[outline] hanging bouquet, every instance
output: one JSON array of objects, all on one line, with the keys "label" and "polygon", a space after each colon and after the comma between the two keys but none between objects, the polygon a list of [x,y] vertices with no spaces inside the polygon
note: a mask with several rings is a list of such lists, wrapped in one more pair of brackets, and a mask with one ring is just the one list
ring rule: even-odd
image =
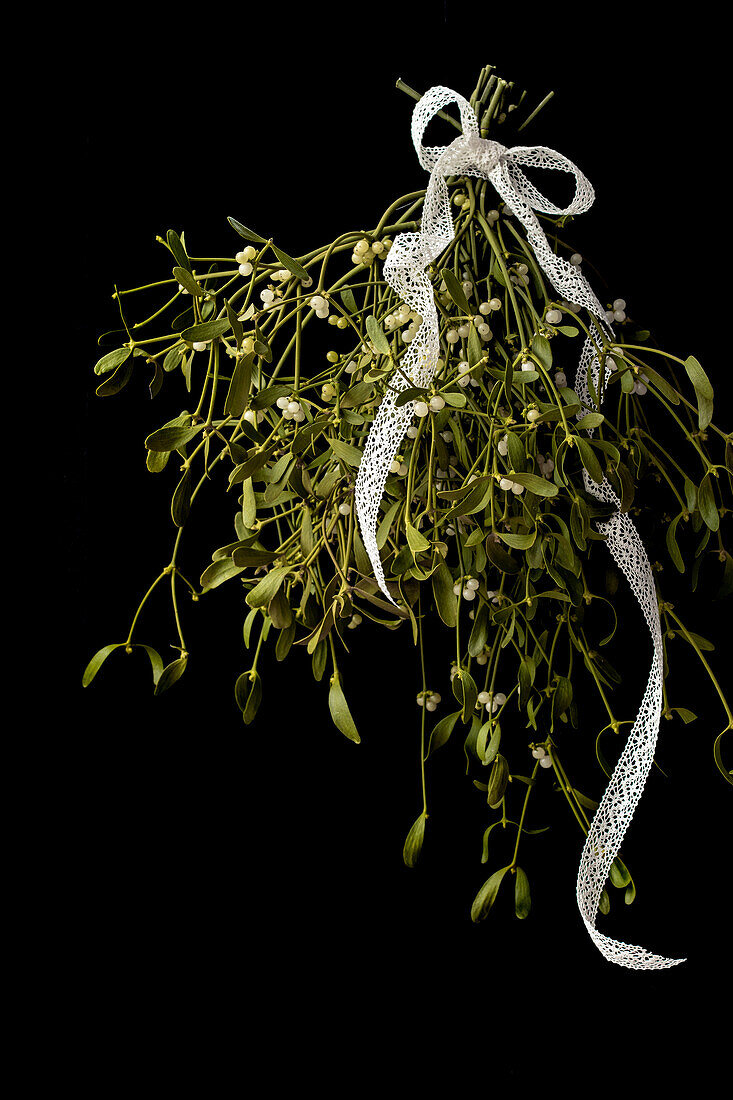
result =
[{"label": "hanging bouquet", "polygon": [[[307,650],[316,682],[328,678],[328,707],[335,727],[354,743],[360,739],[344,690],[359,684],[345,675],[350,631],[399,631],[420,650],[419,712],[423,805],[404,842],[404,861],[416,865],[428,821],[426,766],[451,737],[463,738],[467,773],[488,805],[483,862],[500,834],[510,837],[505,863],[488,877],[472,905],[473,920],[486,918],[503,884],[513,881],[517,917],[530,911],[530,885],[523,865],[533,789],[553,782],[585,835],[577,898],[589,933],[608,959],[633,967],[669,966],[676,962],[607,938],[595,929],[596,914],[609,912],[611,885],[632,903],[636,887],[618,849],[651,766],[660,716],[688,723],[696,718],[667,682],[681,640],[701,661],[728,721],[711,748],[723,780],[733,782],[723,759],[723,735],[733,728],[733,715],[707,655],[712,645],[689,628],[659,588],[662,570],[687,573],[695,590],[704,570],[722,599],[733,590],[733,559],[725,543],[733,465],[731,437],[715,424],[713,387],[699,361],[663,352],[632,318],[623,299],[599,303],[583,274],[583,261],[565,237],[566,226],[593,201],[592,188],[573,164],[545,147],[505,147],[494,135],[526,127],[544,105],[526,113],[525,97],[486,66],[469,101],[442,87],[421,96],[397,82],[416,101],[412,135],[430,185],[394,200],[371,231],[351,230],[299,257],[231,217],[232,257],[194,256],[185,235],[170,229],[163,239],[168,270],[146,285],[114,292],[122,326],[96,366],[99,396],[111,396],[144,373],[152,398],[170,398],[176,412],[145,439],[149,472],[170,480],[174,547],[133,614],[127,636],[97,651],[83,675],[86,687],[110,655],[142,648],[150,659],[156,695],[171,688],[188,667],[184,605],[227,583],[243,606],[245,665],[233,688],[245,725],[255,720],[265,687],[260,669],[263,646],[284,663],[294,646]],[[620,629],[637,633],[643,615],[652,637],[652,670],[637,718],[617,713],[612,693],[621,676],[603,652]],[[564,741],[580,724],[579,685],[585,679],[595,687],[603,717],[585,743],[610,781],[600,806],[577,787],[564,762]],[[231,525],[231,541],[214,549],[199,578],[185,575],[179,564],[183,534],[196,519],[198,494],[217,490]],[[175,658],[167,664],[139,629],[141,613],[167,589],[176,625]],[[526,166],[571,172],[576,182],[576,199],[562,210],[544,197],[524,174]],[[422,134],[435,113],[457,128],[456,141],[438,150],[422,146]],[[619,626],[613,595],[627,581],[640,605],[638,621]],[[427,681],[426,635],[446,653],[441,683]],[[604,753],[607,735],[628,732],[626,747],[613,770]],[[133,302],[154,298],[141,320],[133,321]],[[461,122],[442,108],[457,103]]]}]

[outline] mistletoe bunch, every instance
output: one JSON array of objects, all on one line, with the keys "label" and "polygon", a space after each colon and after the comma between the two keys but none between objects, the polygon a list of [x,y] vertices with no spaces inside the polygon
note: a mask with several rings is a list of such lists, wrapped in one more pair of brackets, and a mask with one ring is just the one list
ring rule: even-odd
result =
[{"label": "mistletoe bunch", "polygon": [[[188,667],[182,599],[197,601],[225,583],[243,605],[246,664],[233,689],[245,724],[253,723],[263,696],[260,655],[267,644],[282,663],[295,645],[306,648],[316,682],[329,675],[329,713],[342,735],[360,741],[341,681],[349,630],[402,631],[420,650],[422,678],[419,688],[423,806],[403,845],[405,863],[415,865],[423,842],[427,817],[425,764],[461,727],[468,771],[489,806],[483,861],[497,826],[513,838],[512,856],[481,888],[472,907],[474,920],[486,916],[508,871],[514,877],[516,914],[524,918],[531,907],[528,878],[518,861],[532,792],[547,769],[584,832],[596,803],[576,788],[562,763],[563,736],[579,726],[578,680],[589,676],[606,717],[587,748],[608,776],[601,738],[632,723],[615,712],[611,695],[621,676],[602,652],[619,629],[613,600],[619,577],[608,565],[596,524],[611,514],[585,487],[584,470],[596,484],[605,476],[641,528],[656,571],[690,572],[693,589],[709,570],[722,598],[733,590],[733,559],[725,543],[733,465],[730,437],[713,422],[713,388],[700,362],[662,352],[629,316],[622,298],[606,302],[616,335],[612,343],[594,320],[553,293],[512,215],[485,181],[449,180],[456,236],[430,272],[440,319],[441,359],[431,388],[402,390],[397,404],[412,403],[415,419],[390,470],[381,507],[378,542],[393,606],[379,592],[354,514],[354,481],[372,419],[422,321],[388,286],[381,269],[396,233],[417,228],[424,190],[399,197],[372,228],[346,231],[329,244],[296,257],[231,217],[232,257],[193,256],[185,236],[171,229],[163,239],[168,269],[157,281],[115,293],[123,328],[96,366],[100,396],[114,395],[144,372],[152,395],[177,411],[146,438],[148,470],[171,483],[172,553],[139,604],[125,639],[103,647],[90,661],[82,680],[87,686],[112,652],[143,648],[151,660],[156,695],[172,687]],[[195,517],[198,494],[218,487],[232,540],[215,549],[198,579],[184,575],[180,563],[181,539]],[[484,135],[521,117],[524,98],[486,67],[471,98]],[[733,725],[733,715],[706,655],[712,645],[687,627],[658,589],[665,652],[678,637],[700,658],[729,723],[713,745],[723,778],[722,737]],[[137,631],[142,612],[163,584],[168,590],[177,629],[176,658],[168,665]],[[568,382],[587,334],[597,343],[606,388],[602,408],[584,406]],[[583,259],[565,239],[566,218],[540,217],[553,250],[579,265]],[[427,683],[424,636],[429,628],[445,652],[444,684]],[[622,860],[615,860],[610,879],[632,901],[636,887]],[[663,716],[692,722],[695,714],[666,695]],[[133,323],[127,302],[155,298],[144,318]]]}]

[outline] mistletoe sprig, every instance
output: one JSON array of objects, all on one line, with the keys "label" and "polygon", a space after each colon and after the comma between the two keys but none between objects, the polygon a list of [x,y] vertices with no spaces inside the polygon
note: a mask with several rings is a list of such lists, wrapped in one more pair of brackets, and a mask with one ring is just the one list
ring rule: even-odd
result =
[{"label": "mistletoe sprig", "polygon": [[[486,917],[508,872],[514,880],[516,915],[530,912],[530,880],[518,861],[523,838],[545,829],[529,826],[531,797],[545,770],[584,833],[596,803],[571,780],[562,757],[566,732],[579,728],[578,681],[590,677],[605,719],[586,744],[607,777],[606,743],[632,721],[617,712],[612,694],[621,677],[603,652],[619,630],[613,597],[619,577],[608,569],[600,592],[592,568],[602,536],[595,525],[610,514],[584,487],[584,471],[598,484],[607,476],[623,505],[663,541],[655,570],[688,573],[695,591],[703,571],[715,579],[718,599],[733,591],[733,559],[725,541],[731,513],[732,438],[714,422],[714,390],[700,362],[664,353],[632,319],[622,298],[606,303],[617,333],[613,342],[575,306],[555,296],[507,207],[493,208],[491,185],[469,179],[449,180],[456,236],[430,272],[440,319],[441,358],[432,386],[403,390],[397,403],[413,402],[415,418],[387,479],[377,536],[389,588],[398,606],[386,602],[375,582],[354,514],[353,486],[370,423],[422,320],[394,295],[381,273],[395,233],[417,228],[425,191],[411,192],[391,203],[373,229],[350,231],[298,258],[231,217],[233,257],[192,256],[185,235],[170,229],[163,239],[170,273],[156,281],[114,293],[123,326],[117,342],[96,364],[100,396],[115,395],[145,370],[151,397],[174,401],[179,411],[146,438],[148,470],[171,481],[172,552],[134,612],[127,636],[95,653],[83,677],[88,686],[111,653],[143,648],[151,662],[156,695],[170,688],[188,668],[182,596],[196,602],[226,583],[243,600],[246,665],[233,690],[245,724],[253,723],[262,699],[261,653],[268,644],[283,663],[294,646],[306,647],[316,682],[330,674],[328,705],[335,726],[354,743],[360,740],[342,685],[348,630],[383,629],[408,633],[420,653],[420,758],[423,804],[403,846],[405,863],[416,864],[428,819],[426,763],[462,727],[467,771],[485,797],[489,814],[481,857],[504,845],[508,859],[484,884],[473,903],[473,919]],[[733,713],[707,656],[713,645],[691,630],[659,590],[665,653],[664,718],[695,719],[667,678],[681,640],[698,656],[728,721],[713,744],[722,777],[733,783],[722,756],[723,736],[733,728]],[[184,575],[179,560],[184,533],[196,518],[198,495],[219,485],[233,540],[215,549],[199,580]],[[486,66],[471,98],[484,135],[521,117],[525,97]],[[167,664],[139,633],[140,617],[163,585],[168,589],[177,629],[176,658]],[[583,405],[567,379],[587,334],[597,343],[606,389],[601,412]],[[445,684],[427,683],[424,633],[436,627],[445,649]],[[582,264],[563,234],[570,218],[542,218],[556,252]],[[632,902],[636,887],[620,857],[611,869],[611,882]],[[129,304],[148,295],[155,299],[144,319],[132,322]],[[440,707],[448,710],[428,731],[428,717]]]}]

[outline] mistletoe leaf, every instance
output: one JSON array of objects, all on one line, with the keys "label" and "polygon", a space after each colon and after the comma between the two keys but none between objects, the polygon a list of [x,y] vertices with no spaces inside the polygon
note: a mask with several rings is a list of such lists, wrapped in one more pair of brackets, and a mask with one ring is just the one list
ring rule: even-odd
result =
[{"label": "mistletoe leaf", "polygon": [[459,310],[465,316],[471,315],[471,309],[462,286],[451,269],[447,268],[443,268],[440,273],[448,293]]},{"label": "mistletoe leaf", "polygon": [[[267,606],[276,594],[290,570],[289,567],[272,567],[247,595],[246,601],[250,607],[255,608]],[[241,562],[241,556],[236,560]]]},{"label": "mistletoe leaf", "polygon": [[521,867],[517,866],[515,869],[515,913],[518,919],[525,919],[529,914],[531,907],[531,901],[529,881],[527,875]]},{"label": "mistletoe leaf", "polygon": [[120,348],[109,352],[99,359],[94,368],[95,375],[102,375],[116,370],[127,361],[132,353],[130,348]]},{"label": "mistletoe leaf", "polygon": [[354,743],[360,743],[360,737],[349,708],[341,685],[339,672],[335,671],[331,677],[329,695],[329,709],[334,723],[341,733]]},{"label": "mistletoe leaf", "polygon": [[450,572],[443,561],[432,574],[431,581],[432,587],[438,613],[443,622],[451,629],[455,628],[457,617],[457,598],[453,591],[453,582]]},{"label": "mistletoe leaf", "polygon": [[188,657],[188,653],[183,653],[180,657],[166,666],[160,674],[155,686],[155,695],[159,695],[174,685],[180,678],[183,674],[187,666]]},{"label": "mistletoe leaf", "polygon": [[387,336],[377,320],[372,314],[366,317],[366,328],[368,337],[377,352],[382,355],[388,356],[392,353]]},{"label": "mistletoe leaf", "polygon": [[93,656],[87,665],[83,674],[82,681],[82,686],[87,687],[94,679],[102,665],[113,651],[125,645],[124,641],[123,643],[116,643],[104,646]]},{"label": "mistletoe leaf", "polygon": [[266,239],[244,225],[232,217],[228,217],[227,219],[231,227],[243,238],[250,241],[263,244],[267,243]]},{"label": "mistletoe leaf", "polygon": [[405,841],[403,849],[403,858],[405,865],[411,868],[415,866],[423,846],[426,820],[427,814],[421,813],[410,828]]},{"label": "mistletoe leaf", "polygon": [[477,893],[471,908],[471,919],[475,922],[481,921],[487,917],[496,900],[502,882],[510,866],[506,866],[495,872],[486,881]]},{"label": "mistletoe leaf", "polygon": [[712,421],[714,397],[713,388],[707,375],[699,362],[694,356],[690,356],[685,363],[685,369],[693,385],[697,399],[698,407],[698,422],[700,430],[704,431]]}]

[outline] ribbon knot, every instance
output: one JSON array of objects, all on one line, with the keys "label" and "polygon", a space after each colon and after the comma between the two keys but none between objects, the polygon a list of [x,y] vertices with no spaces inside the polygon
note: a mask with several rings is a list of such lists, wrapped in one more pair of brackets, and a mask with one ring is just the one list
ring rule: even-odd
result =
[{"label": "ribbon knot", "polygon": [[[439,326],[432,285],[425,270],[455,237],[445,177],[467,175],[488,179],[524,228],[538,263],[557,292],[576,307],[584,307],[597,322],[598,333],[613,336],[604,311],[581,271],[552,251],[535,211],[558,215],[582,213],[592,205],[595,192],[587,179],[570,160],[546,146],[508,148],[480,136],[476,115],[464,96],[438,85],[424,95],[413,110],[412,135],[420,164],[431,173],[425,196],[420,232],[398,234],[384,266],[385,280],[423,320],[388,387],[370,429],[357,476],[355,502],[363,541],[379,586],[390,601],[376,537],[379,509],[389,471],[414,415],[412,401],[396,406],[397,396],[411,385],[426,389],[433,379],[440,351]],[[589,830],[581,858],[576,891],[579,910],[593,942],[608,960],[635,969],[668,968],[684,960],[663,958],[643,948],[612,940],[595,929],[600,897],[652,765],[662,707],[663,649],[655,586],[649,560],[629,515],[620,513],[620,502],[605,476],[599,487],[584,473],[585,490],[616,508],[616,514],[603,526],[608,549],[633,589],[650,629],[653,651],[650,675],[637,718]],[[575,195],[566,208],[559,207],[541,193],[521,170],[527,166],[571,173],[575,181]],[[428,123],[444,105],[457,103],[464,132],[447,147],[426,147],[421,143]],[[589,376],[600,405],[598,343],[589,335],[582,349],[575,385],[583,416],[591,402]]]},{"label": "ribbon knot", "polygon": [[497,165],[500,159],[507,151],[506,147],[493,140],[482,138],[476,132],[471,132],[458,138],[449,146],[447,151],[456,154],[456,166],[462,153],[468,163],[462,167],[461,175],[465,173],[473,167],[476,175],[488,177]]}]

